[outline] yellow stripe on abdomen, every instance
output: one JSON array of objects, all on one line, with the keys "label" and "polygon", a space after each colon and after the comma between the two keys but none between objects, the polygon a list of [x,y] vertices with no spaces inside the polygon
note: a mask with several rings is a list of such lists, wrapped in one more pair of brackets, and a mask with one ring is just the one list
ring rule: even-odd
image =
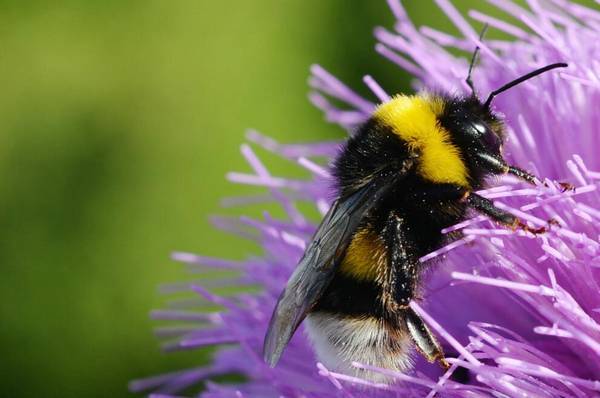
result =
[{"label": "yellow stripe on abdomen", "polygon": [[365,228],[357,231],[353,237],[351,242],[346,251],[345,256],[340,266],[340,271],[345,274],[356,278],[360,280],[376,280],[378,276],[383,275],[383,271],[387,264],[387,257],[385,247],[379,236]]},{"label": "yellow stripe on abdomen", "polygon": [[443,111],[443,102],[440,98],[423,96],[413,96],[399,95],[394,97],[389,101],[380,105],[374,112],[373,117],[385,125],[391,128],[396,135],[408,144],[409,148],[420,154],[418,169],[419,174],[424,178],[435,183],[451,183],[466,187],[469,186],[467,168],[461,157],[459,150],[451,143],[448,132],[438,122],[437,118]]}]

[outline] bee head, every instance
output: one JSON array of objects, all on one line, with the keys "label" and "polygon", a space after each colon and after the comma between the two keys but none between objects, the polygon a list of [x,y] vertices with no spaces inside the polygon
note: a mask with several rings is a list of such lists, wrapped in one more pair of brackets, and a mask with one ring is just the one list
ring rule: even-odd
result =
[{"label": "bee head", "polygon": [[[476,186],[486,174],[498,174],[508,172],[509,167],[502,157],[502,150],[505,134],[504,125],[500,118],[491,111],[491,104],[496,96],[526,81],[556,68],[566,68],[567,64],[562,62],[550,64],[532,71],[509,82],[490,93],[484,103],[477,97],[472,79],[472,73],[480,48],[476,47],[472,57],[465,83],[471,88],[471,95],[467,97],[460,97],[452,99],[446,99],[443,113],[440,118],[440,122],[451,134],[455,144],[460,150],[472,173],[471,178]],[[482,40],[487,28],[485,24],[479,39]]]},{"label": "bee head", "polygon": [[502,155],[502,151],[505,138],[505,125],[501,118],[486,107],[475,96],[448,99],[445,103],[444,110],[439,119],[440,124],[449,132],[452,142],[460,151],[463,158],[475,174],[484,174],[493,173],[497,170],[490,170],[485,167],[492,159],[498,164],[505,164]]},{"label": "bee head", "polygon": [[451,133],[456,142],[462,147],[466,147],[473,150],[485,151],[491,154],[500,155],[505,138],[505,127],[502,119],[487,108],[475,97],[466,97],[449,101],[442,122]]}]

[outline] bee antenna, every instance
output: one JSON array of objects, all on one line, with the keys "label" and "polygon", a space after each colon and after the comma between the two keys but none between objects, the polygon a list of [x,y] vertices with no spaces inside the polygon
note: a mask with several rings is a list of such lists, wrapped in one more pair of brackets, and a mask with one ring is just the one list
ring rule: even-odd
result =
[{"label": "bee antenna", "polygon": [[[468,71],[468,74],[466,78],[466,82],[471,90],[471,94],[474,96],[476,95],[474,85],[472,79],[472,74],[473,68],[477,60],[480,51],[480,47],[476,46],[472,56]],[[482,41],[489,26],[486,22],[483,27],[480,33],[479,38],[480,43]]]},{"label": "bee antenna", "polygon": [[554,63],[538,69],[537,69],[522,76],[514,80],[491,92],[488,97],[484,105],[485,110],[489,108],[494,97],[503,92],[508,90],[517,85],[532,78],[551,70],[557,68],[561,68],[568,67],[568,63]]}]

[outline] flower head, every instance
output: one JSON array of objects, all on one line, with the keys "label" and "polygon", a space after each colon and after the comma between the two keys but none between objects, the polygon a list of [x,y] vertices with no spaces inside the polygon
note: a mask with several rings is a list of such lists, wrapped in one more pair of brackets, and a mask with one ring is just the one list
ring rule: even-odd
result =
[{"label": "flower head", "polygon": [[[469,16],[513,37],[512,41],[480,40],[476,31],[447,0],[435,0],[462,33],[458,38],[428,27],[414,27],[398,0],[388,0],[396,20],[394,31],[376,29],[377,52],[416,76],[416,88],[454,93],[466,93],[467,58],[454,56],[450,48],[471,52],[476,45],[481,48],[481,63],[474,71],[474,84],[480,96],[533,69],[557,61],[567,62],[570,68],[544,75],[497,97],[494,108],[506,116],[508,128],[507,158],[548,178],[546,186],[528,187],[506,177],[480,193],[537,227],[551,217],[560,223],[545,235],[533,236],[500,228],[479,215],[447,230],[461,229],[465,237],[420,259],[426,261],[436,257],[443,259],[427,279],[425,299],[411,304],[441,339],[452,366],[447,373],[418,358],[414,370],[405,374],[375,369],[399,380],[395,385],[380,385],[332,372],[318,363],[301,327],[292,340],[278,366],[272,369],[263,362],[261,353],[264,334],[276,300],[316,227],[295,207],[298,201],[312,202],[323,215],[331,199],[329,170],[317,160],[334,158],[340,144],[335,142],[297,145],[280,144],[254,131],[248,133],[247,140],[295,163],[314,174],[311,180],[296,180],[271,175],[248,144],[241,149],[254,173],[229,173],[231,182],[268,187],[269,196],[228,199],[229,204],[274,200],[284,208],[289,218],[280,221],[265,213],[263,219],[215,219],[216,226],[259,241],[265,254],[242,261],[230,261],[177,252],[172,256],[195,271],[207,268],[235,271],[235,278],[165,287],[169,290],[190,290],[207,303],[222,308],[216,313],[200,308],[156,311],[155,318],[186,322],[186,327],[165,329],[159,332],[174,340],[167,349],[192,349],[208,345],[222,345],[211,365],[133,382],[132,390],[155,390],[167,396],[220,374],[242,373],[247,381],[234,385],[208,383],[201,397],[346,397],[397,396],[434,397],[499,396],[582,397],[600,394],[600,213],[599,204],[600,165],[598,131],[600,124],[600,44],[600,12],[566,0],[530,1],[527,10],[508,0],[495,0],[491,3],[523,23],[527,30],[473,10]],[[364,99],[319,66],[313,66],[310,83],[314,90],[309,99],[333,122],[351,131],[367,119],[377,103],[390,97],[369,75],[364,80],[375,98]],[[260,292],[221,296],[212,293],[212,287],[223,285],[260,286]],[[575,191],[562,192],[553,179],[567,179],[576,183]]]}]

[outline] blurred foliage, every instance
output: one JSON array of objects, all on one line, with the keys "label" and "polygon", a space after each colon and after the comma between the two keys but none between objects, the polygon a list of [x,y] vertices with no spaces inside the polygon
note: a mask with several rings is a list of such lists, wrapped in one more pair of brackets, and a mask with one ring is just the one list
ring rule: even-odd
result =
[{"label": "blurred foliage", "polygon": [[[255,127],[281,141],[306,141],[344,137],[340,130],[326,123],[306,99],[308,66],[316,61],[365,94],[360,77],[369,72],[392,91],[409,90],[409,77],[375,54],[372,30],[377,24],[391,27],[393,20],[384,1],[332,0],[265,0],[229,2],[203,1],[55,1],[0,1],[0,247],[0,321],[2,397],[129,397],[126,387],[128,380],[201,363],[206,355],[196,351],[165,356],[158,351],[148,313],[166,301],[155,292],[157,284],[186,278],[181,266],[168,261],[170,251],[183,250],[236,258],[258,251],[251,244],[216,231],[208,224],[208,214],[237,212],[218,208],[219,198],[249,190],[226,182],[223,175],[230,170],[248,171],[238,151],[246,127]],[[415,20],[451,32],[457,32],[431,1],[405,3]],[[279,173],[298,173],[296,167],[265,157]],[[462,10],[481,2],[457,1]]]}]

